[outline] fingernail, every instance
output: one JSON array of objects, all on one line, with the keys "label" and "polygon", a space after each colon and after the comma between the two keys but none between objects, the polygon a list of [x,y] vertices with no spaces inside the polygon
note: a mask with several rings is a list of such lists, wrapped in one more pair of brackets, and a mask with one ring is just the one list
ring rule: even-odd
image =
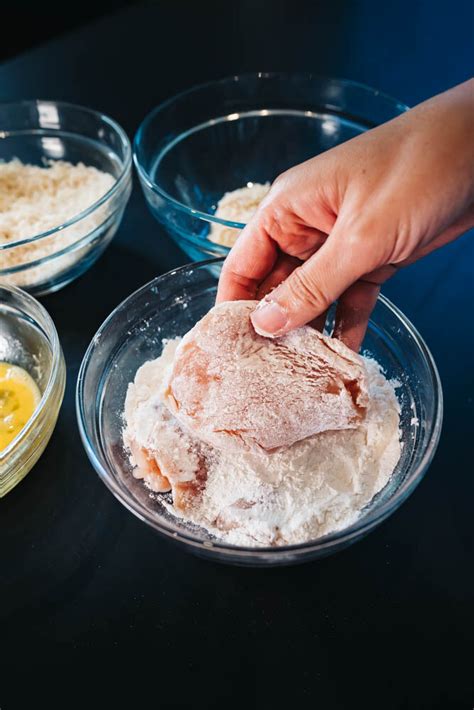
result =
[{"label": "fingernail", "polygon": [[287,323],[288,317],[286,313],[280,305],[273,301],[264,301],[263,299],[251,315],[251,320],[256,332],[260,335],[266,337],[276,337],[282,332]]}]

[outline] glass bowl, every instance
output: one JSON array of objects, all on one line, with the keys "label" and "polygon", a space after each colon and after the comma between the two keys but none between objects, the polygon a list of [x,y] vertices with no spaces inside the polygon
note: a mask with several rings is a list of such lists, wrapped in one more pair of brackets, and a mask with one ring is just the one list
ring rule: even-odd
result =
[{"label": "glass bowl", "polygon": [[371,88],[349,81],[318,77],[308,74],[270,74],[259,73],[232,77],[201,85],[184,92],[155,108],[144,120],[138,130],[134,142],[134,160],[147,203],[152,213],[186,254],[193,260],[228,254],[229,248],[215,243],[208,238],[212,223],[223,225],[237,233],[245,224],[215,217],[217,203],[224,193],[255,183],[270,183],[286,169],[335,146],[406,111],[404,104]]},{"label": "glass bowl", "polygon": [[254,548],[234,546],[218,541],[201,529],[182,522],[168,513],[158,498],[153,500],[142,482],[134,479],[128,457],[122,442],[122,415],[127,387],[142,363],[161,355],[162,340],[182,336],[212,307],[215,299],[219,267],[223,260],[212,260],[182,267],[155,279],[134,293],[113,311],[94,337],[83,360],[78,378],[76,403],[79,426],[86,451],[99,476],[123,505],[158,532],[199,555],[223,562],[257,566],[290,564],[318,558],[343,548],[369,532],[400,506],[424,475],[437,447],[442,423],[442,392],[439,377],[432,357],[421,337],[405,316],[384,297],[379,297],[362,349],[381,363],[387,376],[399,381],[398,395],[400,400],[403,448],[401,458],[387,486],[378,494],[355,524],[341,531],[303,544],[283,547]]},{"label": "glass bowl", "polygon": [[62,224],[49,230],[14,242],[0,243],[0,282],[22,287],[35,294],[43,294],[60,289],[87,270],[106,248],[118,228],[131,191],[131,145],[123,129],[109,117],[90,109],[61,102],[31,100],[0,104],[0,161],[9,161],[16,158],[25,163],[42,166],[49,160],[63,160],[75,164],[80,162],[112,174],[116,180],[107,193],[89,207]]},{"label": "glass bowl", "polygon": [[65,389],[66,371],[63,355],[54,323],[45,309],[29,294],[17,288],[0,284],[0,361],[6,362],[23,367],[33,378],[39,387],[42,397],[32,417],[13,441],[4,449],[0,451],[0,498],[13,488],[29,472],[45,449],[55,426]]}]

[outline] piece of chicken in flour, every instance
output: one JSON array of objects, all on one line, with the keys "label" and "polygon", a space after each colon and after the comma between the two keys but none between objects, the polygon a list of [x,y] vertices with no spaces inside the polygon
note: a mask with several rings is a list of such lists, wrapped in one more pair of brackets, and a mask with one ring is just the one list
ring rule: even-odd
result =
[{"label": "piece of chicken in flour", "polygon": [[258,335],[251,324],[250,315],[257,304],[253,300],[219,304],[194,326],[176,346],[176,341],[167,344],[161,357],[142,366],[127,394],[125,413],[127,424],[123,439],[131,452],[136,476],[144,479],[153,491],[172,491],[174,507],[184,512],[204,490],[209,469],[222,452],[244,449],[265,453],[288,447],[300,440],[324,431],[356,428],[364,417],[368,403],[366,374],[362,359],[338,341],[324,336],[307,325],[278,339],[268,339]]}]

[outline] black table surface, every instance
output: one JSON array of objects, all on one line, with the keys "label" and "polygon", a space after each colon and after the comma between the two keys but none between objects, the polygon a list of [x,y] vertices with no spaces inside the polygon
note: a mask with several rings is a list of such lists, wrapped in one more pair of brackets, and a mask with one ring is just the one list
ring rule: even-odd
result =
[{"label": "black table surface", "polygon": [[[298,567],[264,570],[227,567],[199,560],[159,537],[122,507],[104,487],[87,461],[77,430],[74,405],[75,380],[85,348],[102,321],[121,300],[151,278],[186,260],[148,213],[137,183],[119,232],[106,253],[88,273],[61,292],[41,299],[56,323],[67,360],[68,385],[58,424],[45,454],[27,478],[0,502],[0,708],[134,706],[147,700],[162,708],[214,708],[234,700],[245,707],[398,708],[473,708],[473,471],[472,462],[473,330],[472,326],[474,241],[471,234],[399,274],[383,290],[421,330],[438,363],[445,394],[445,420],[440,447],[426,477],[410,499],[376,531],[357,544],[333,557]],[[0,66],[0,99],[53,98],[89,105],[115,117],[132,136],[143,116],[159,101],[196,82],[250,70],[304,70],[363,81],[413,104],[468,77],[472,55],[473,2],[312,2],[194,2],[169,0],[131,8],[31,51]]]}]

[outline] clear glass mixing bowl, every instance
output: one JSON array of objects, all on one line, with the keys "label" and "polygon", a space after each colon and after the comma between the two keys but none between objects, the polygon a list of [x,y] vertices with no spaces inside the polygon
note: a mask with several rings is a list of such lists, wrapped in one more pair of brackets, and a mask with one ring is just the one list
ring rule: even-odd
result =
[{"label": "clear glass mixing bowl", "polygon": [[306,74],[275,74],[258,73],[232,77],[197,86],[180,94],[159,106],[146,117],[137,131],[134,142],[134,160],[147,203],[152,213],[189,257],[194,260],[227,254],[228,248],[208,240],[208,235],[213,221],[237,231],[243,228],[243,223],[216,218],[214,214],[219,200],[225,193],[245,186],[249,183],[270,183],[284,170],[397,116],[408,109],[404,104],[369,87],[346,80],[324,78]]},{"label": "clear glass mixing bowl", "polygon": [[36,382],[42,395],[41,400],[33,415],[14,440],[4,449],[0,451],[0,497],[6,494],[29,472],[43,452],[54,429],[64,394],[66,375],[65,363],[57,332],[53,322],[46,310],[32,296],[17,288],[0,285],[0,361],[20,366],[28,372]]},{"label": "clear glass mixing bowl", "polygon": [[80,370],[77,387],[77,412],[80,431],[88,455],[99,476],[123,505],[158,532],[197,554],[224,562],[245,565],[284,565],[314,559],[334,552],[350,544],[374,528],[399,507],[423,477],[437,447],[442,424],[442,392],[439,377],[432,357],[422,338],[404,315],[384,297],[379,296],[362,349],[381,363],[387,376],[399,380],[398,394],[401,406],[402,455],[390,481],[371,503],[357,522],[347,529],[300,545],[266,548],[250,548],[234,546],[217,541],[201,529],[183,523],[169,514],[159,500],[152,499],[141,481],[135,480],[122,440],[122,415],[127,387],[142,363],[161,355],[162,340],[184,335],[214,304],[221,259],[182,267],[155,279],[134,293],[115,309],[96,334],[87,351]]},{"label": "clear glass mixing bowl", "polygon": [[21,287],[36,295],[58,290],[85,272],[103,252],[115,234],[121,221],[131,190],[131,145],[123,129],[112,119],[91,109],[61,102],[36,100],[29,100],[12,103],[0,103],[0,161],[7,162],[16,158],[24,163],[43,166],[47,160],[63,160],[75,164],[80,162],[111,174],[116,181],[101,198],[66,222],[39,234],[33,234],[16,241],[0,241],[0,282]]}]

